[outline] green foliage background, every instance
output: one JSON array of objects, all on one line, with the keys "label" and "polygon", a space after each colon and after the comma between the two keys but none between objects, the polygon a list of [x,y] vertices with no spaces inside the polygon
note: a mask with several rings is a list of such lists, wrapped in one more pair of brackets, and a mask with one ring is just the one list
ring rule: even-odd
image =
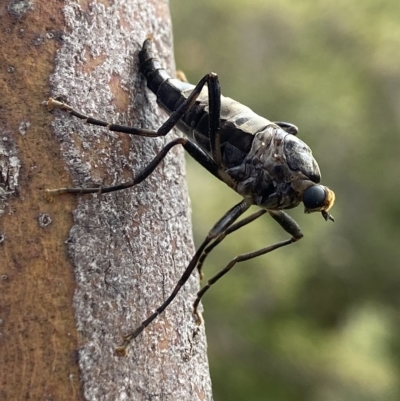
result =
[{"label": "green foliage background", "polygon": [[[305,237],[302,241],[255,260],[238,265],[205,296],[204,305],[215,400],[285,401],[400,400],[400,188],[399,184],[400,162],[400,4],[399,0],[351,2],[347,0],[283,0],[278,2],[266,0],[171,0],[177,65],[194,84],[208,71],[218,72],[224,94],[240,101],[267,118],[292,122],[300,127],[300,137],[312,148],[323,175],[322,183],[336,191],[337,201],[332,210],[336,223],[326,222],[318,215],[304,215],[300,207],[290,212],[301,225]],[[197,165],[188,160],[188,178],[193,210],[193,225],[198,244],[216,220],[230,207],[239,201],[239,197]],[[226,239],[204,265],[207,278],[223,267],[234,255],[256,249],[288,237],[268,215]]]}]

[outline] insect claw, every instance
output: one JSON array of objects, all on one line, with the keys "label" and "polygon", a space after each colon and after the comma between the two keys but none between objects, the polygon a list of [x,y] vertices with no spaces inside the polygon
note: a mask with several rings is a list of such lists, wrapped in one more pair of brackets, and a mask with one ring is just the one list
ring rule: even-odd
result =
[{"label": "insect claw", "polygon": [[46,200],[47,200],[51,202],[54,200],[55,196],[61,194],[66,193],[68,192],[68,188],[58,188],[56,189],[47,189],[45,190],[45,194]]},{"label": "insect claw", "polygon": [[115,352],[116,356],[123,357],[127,356],[128,354],[128,350],[126,346],[125,347],[125,343],[124,345],[120,346],[115,349]]},{"label": "insect claw", "polygon": [[57,108],[63,110],[71,111],[72,109],[72,107],[62,102],[56,100],[52,98],[49,98],[47,102],[44,102],[45,105],[47,105],[47,109],[50,111]]},{"label": "insect claw", "polygon": [[54,196],[51,192],[51,190],[47,189],[45,191],[45,198],[47,202],[52,202],[50,203],[54,202]]},{"label": "insect claw", "polygon": [[194,311],[195,321],[198,326],[199,326],[203,324],[204,324],[204,319],[201,313],[201,312],[198,311],[197,308]]},{"label": "insect claw", "polygon": [[123,336],[123,340],[124,340],[122,345],[117,347],[115,350],[115,354],[120,357],[125,356],[127,356],[129,351],[129,347],[131,343],[131,341],[135,338],[133,334],[132,333],[125,336]]},{"label": "insect claw", "polygon": [[202,270],[200,269],[198,270],[200,282],[203,280],[204,276],[204,274]]}]

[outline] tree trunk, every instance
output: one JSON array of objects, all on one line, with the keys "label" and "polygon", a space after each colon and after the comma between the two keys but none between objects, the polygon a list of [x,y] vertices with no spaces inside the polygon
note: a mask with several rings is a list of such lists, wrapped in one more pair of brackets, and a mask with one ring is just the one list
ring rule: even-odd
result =
[{"label": "tree trunk", "polygon": [[174,74],[171,27],[167,0],[66,1],[62,2],[11,0],[0,5],[1,45],[0,174],[0,363],[2,374],[0,400],[212,400],[206,352],[204,326],[196,326],[192,313],[192,305],[198,286],[198,277],[194,274],[169,308],[134,341],[127,358],[115,356],[115,349],[122,341],[122,337],[149,315],[170,293],[194,252],[192,238],[182,149],[174,149],[148,179],[134,188],[110,194],[77,196],[63,195],[48,203],[43,193],[46,188],[111,185],[129,180],[148,163],[170,138],[152,138],[131,137],[87,125],[63,112],[48,113],[41,103],[49,97],[58,97],[84,113],[120,124],[157,129],[165,119],[138,73],[137,53],[144,39],[151,34],[160,60],[170,73]]}]

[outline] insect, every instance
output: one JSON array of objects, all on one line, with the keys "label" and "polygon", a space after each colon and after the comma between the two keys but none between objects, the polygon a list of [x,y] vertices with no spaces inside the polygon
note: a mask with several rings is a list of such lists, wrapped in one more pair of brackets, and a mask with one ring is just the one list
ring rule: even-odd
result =
[{"label": "insect", "polygon": [[[230,270],[236,263],[254,258],[295,242],[303,237],[300,227],[284,210],[296,207],[303,201],[306,213],[320,212],[325,220],[335,220],[328,212],[335,200],[334,192],[320,184],[320,171],[309,147],[296,137],[298,130],[293,124],[282,122],[272,122],[256,114],[247,107],[229,98],[221,96],[219,80],[215,73],[206,74],[196,86],[170,77],[154,56],[152,48],[152,38],[145,41],[139,54],[140,70],[146,79],[148,88],[157,95],[157,102],[170,116],[157,131],[112,124],[86,116],[66,104],[50,98],[47,103],[49,109],[59,108],[91,124],[98,125],[117,132],[148,137],[166,136],[175,126],[186,135],[169,142],[133,180],[115,186],[98,188],[63,188],[47,190],[48,196],[64,193],[105,193],[132,187],[146,179],[174,146],[181,145],[199,163],[212,174],[242,196],[243,200],[227,211],[213,227],[195,254],[168,298],[145,320],[135,329],[124,337],[123,343],[116,351],[118,355],[126,355],[131,342],[168,307],[182,287],[196,268],[202,278],[202,265],[208,253],[228,235],[267,213],[290,235],[288,239],[249,253],[237,256],[226,266],[208,281],[198,293],[193,306],[196,320],[200,325],[202,318],[197,309],[200,301],[209,288]],[[252,205],[259,206],[259,210],[245,218],[238,220]]]}]

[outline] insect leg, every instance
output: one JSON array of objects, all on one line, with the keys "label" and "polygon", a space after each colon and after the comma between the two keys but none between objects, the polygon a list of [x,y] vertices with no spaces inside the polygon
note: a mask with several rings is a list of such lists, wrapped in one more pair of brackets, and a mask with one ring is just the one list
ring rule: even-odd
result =
[{"label": "insect leg", "polygon": [[201,281],[203,277],[202,267],[206,258],[211,251],[228,235],[242,227],[250,223],[267,212],[265,209],[261,209],[256,212],[234,224],[231,226],[208,246],[205,249],[199,260],[197,267]]},{"label": "insect leg", "polygon": [[104,127],[111,131],[118,132],[127,133],[133,135],[145,136],[150,137],[155,137],[160,136],[157,131],[140,128],[129,127],[120,125],[113,124],[102,120],[95,119],[80,112],[74,109],[67,104],[51,98],[46,102],[44,102],[50,112],[55,109],[60,109],[66,111],[70,114],[80,119],[85,120],[86,123],[90,124]]},{"label": "insect leg", "polygon": [[172,148],[177,145],[182,145],[190,155],[212,174],[221,179],[219,176],[223,173],[209,156],[196,144],[190,141],[186,138],[177,138],[166,145],[145,168],[141,171],[131,180],[114,186],[104,187],[84,188],[80,187],[72,188],[68,188],[46,189],[46,195],[51,196],[67,193],[87,194],[94,193],[106,193],[128,188],[132,187],[140,183],[149,176]]},{"label": "insect leg", "polygon": [[83,188],[82,187],[70,188],[46,189],[46,193],[48,196],[52,196],[64,193],[91,194],[89,193],[106,193],[116,191],[123,189],[129,188],[136,185],[140,183],[147,178],[164,158],[167,154],[170,149],[176,145],[180,144],[185,147],[187,140],[186,138],[177,138],[166,145],[154,158],[150,163],[131,180],[114,186],[105,187]]},{"label": "insect leg", "polygon": [[153,314],[152,314],[130,333],[124,337],[124,341],[122,345],[116,349],[117,355],[122,356],[126,355],[128,351],[128,348],[132,340],[136,338],[152,321],[164,311],[176,296],[179,291],[186,282],[195,268],[202,253],[209,243],[211,242],[221,234],[251,206],[251,202],[249,199],[245,199],[230,209],[213,227],[208,234],[206,238],[200,246],[187,267],[170,295],[161,306],[158,307]]},{"label": "insect leg", "polygon": [[188,97],[170,116],[157,131],[114,124],[101,120],[95,119],[80,112],[74,109],[70,106],[66,104],[51,98],[45,103],[50,111],[56,108],[67,111],[72,115],[80,119],[85,120],[86,123],[104,127],[111,131],[124,133],[134,135],[149,137],[158,137],[167,135],[170,131],[183,116],[194,104],[202,89],[209,79],[212,74],[206,74],[199,82]]},{"label": "insect leg", "polygon": [[221,100],[221,91],[218,76],[214,73],[210,73],[207,82],[208,87],[209,115],[209,134],[210,146],[212,157],[215,162],[218,166],[221,166],[222,162],[221,146],[220,139],[220,122]]},{"label": "insect leg", "polygon": [[197,297],[193,305],[194,313],[197,318],[197,323],[200,324],[204,321],[197,309],[201,299],[203,296],[210,288],[214,284],[223,276],[232,269],[235,264],[241,262],[249,260],[273,251],[279,248],[290,244],[297,241],[303,237],[301,230],[297,223],[288,215],[282,211],[269,211],[270,215],[278,222],[285,231],[292,235],[291,238],[253,252],[248,253],[237,256],[228,263],[225,267],[209,280],[205,286],[197,293]]}]

